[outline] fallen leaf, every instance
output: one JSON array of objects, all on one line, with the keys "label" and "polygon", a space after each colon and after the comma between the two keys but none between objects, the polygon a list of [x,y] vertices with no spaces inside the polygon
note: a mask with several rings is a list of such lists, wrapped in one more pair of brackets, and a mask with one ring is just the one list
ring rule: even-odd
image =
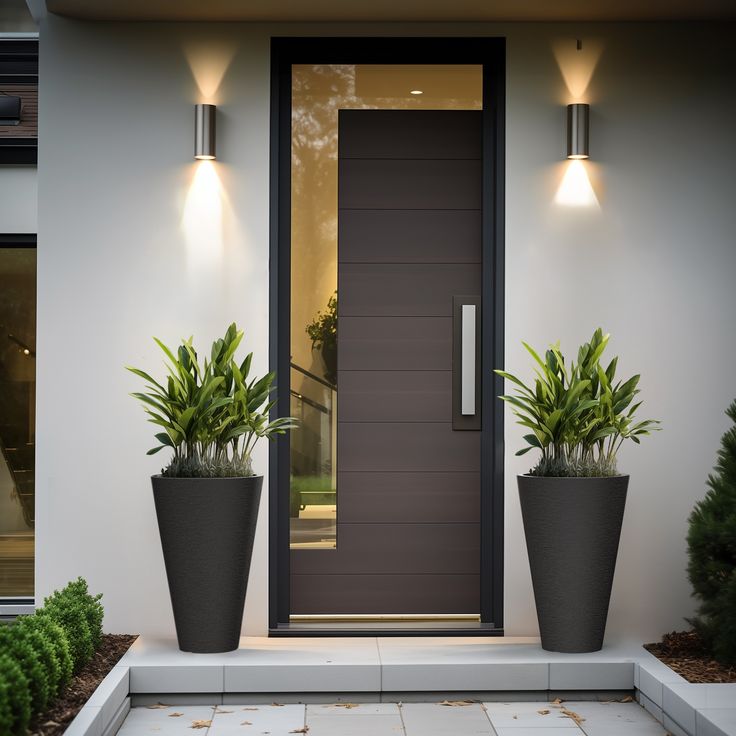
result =
[{"label": "fallen leaf", "polygon": [[158,702],[158,703],[145,706],[149,709],[165,709],[171,707],[170,705],[165,704]]},{"label": "fallen leaf", "polygon": [[289,733],[298,734],[306,734],[309,730],[309,726],[305,726],[302,728],[289,731]]},{"label": "fallen leaf", "polygon": [[234,713],[234,711],[228,710],[223,710],[219,709],[216,705],[216,712],[219,714],[227,714]]},{"label": "fallen leaf", "polygon": [[442,706],[459,707],[469,706],[475,704],[475,701],[469,700],[457,700],[453,701],[445,700],[438,704]]},{"label": "fallen leaf", "polygon": [[[283,707],[284,705],[285,704],[273,702],[271,705],[275,707]],[[266,733],[270,733],[268,732],[263,732]]]},{"label": "fallen leaf", "polygon": [[245,720],[247,721],[243,721],[240,725],[246,726],[253,725],[252,722]]},{"label": "fallen leaf", "polygon": [[622,699],[617,702],[623,703],[627,703],[635,701],[631,695],[627,695]]},{"label": "fallen leaf", "polygon": [[563,702],[560,698],[556,698],[556,699],[552,701],[553,706],[554,705],[558,705],[562,703]]},{"label": "fallen leaf", "polygon": [[542,715],[546,715],[550,713],[550,710],[546,709],[540,709],[542,710],[538,710],[537,712]]},{"label": "fallen leaf", "polygon": [[194,729],[198,729],[209,728],[212,722],[212,719],[208,720],[194,720],[190,728]]},{"label": "fallen leaf", "polygon": [[257,711],[260,710],[256,707],[245,707],[241,710],[246,711]]},{"label": "fallen leaf", "polygon": [[185,715],[182,713],[178,712],[174,712],[170,714],[169,713],[168,717],[179,717]]},{"label": "fallen leaf", "polygon": [[573,711],[571,711],[564,707],[561,707],[561,711],[563,715],[563,717],[571,718],[578,726],[586,719]]},{"label": "fallen leaf", "polygon": [[347,702],[343,703],[337,703],[325,706],[326,707],[332,707],[350,709],[359,707],[359,704]]},{"label": "fallen leaf", "polygon": [[56,727],[60,726],[60,724],[52,720],[50,720],[43,724],[44,727]]}]

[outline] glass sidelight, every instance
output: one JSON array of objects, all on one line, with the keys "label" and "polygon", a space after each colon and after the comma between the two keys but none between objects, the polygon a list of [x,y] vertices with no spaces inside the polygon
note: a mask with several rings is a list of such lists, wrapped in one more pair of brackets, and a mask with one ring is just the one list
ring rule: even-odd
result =
[{"label": "glass sidelight", "polygon": [[339,384],[338,375],[338,349],[340,292],[338,282],[338,112],[349,109],[424,110],[482,110],[482,66],[476,65],[292,65],[291,170],[291,284],[290,379],[291,413],[300,419],[300,427],[290,435],[290,543],[292,549],[328,549],[337,547],[337,518],[339,510],[337,420]]},{"label": "glass sidelight", "polygon": [[0,244],[0,604],[6,599],[30,597],[34,596],[35,430],[36,249],[32,247],[7,247]]}]

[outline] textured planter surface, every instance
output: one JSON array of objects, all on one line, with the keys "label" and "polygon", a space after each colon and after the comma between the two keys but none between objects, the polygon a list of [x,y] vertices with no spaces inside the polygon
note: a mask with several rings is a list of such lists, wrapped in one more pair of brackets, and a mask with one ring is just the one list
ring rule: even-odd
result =
[{"label": "textured planter surface", "polygon": [[179,646],[184,651],[203,653],[230,651],[238,648],[262,483],[262,476],[243,478],[169,478],[158,475],[152,477],[153,491]]},{"label": "textured planter surface", "polygon": [[544,478],[546,477],[517,476],[525,533],[543,649],[567,653],[598,651],[602,646],[623,517],[629,475],[606,478]]}]

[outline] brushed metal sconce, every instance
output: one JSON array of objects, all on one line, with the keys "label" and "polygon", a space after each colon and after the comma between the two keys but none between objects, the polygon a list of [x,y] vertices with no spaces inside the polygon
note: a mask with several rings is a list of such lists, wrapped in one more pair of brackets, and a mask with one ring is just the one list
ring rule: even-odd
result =
[{"label": "brushed metal sconce", "polygon": [[211,104],[197,104],[195,107],[195,137],[194,158],[200,160],[212,160],[216,159],[216,106]]},{"label": "brushed metal sconce", "polygon": [[589,159],[589,105],[587,104],[578,103],[567,105],[567,159]]}]

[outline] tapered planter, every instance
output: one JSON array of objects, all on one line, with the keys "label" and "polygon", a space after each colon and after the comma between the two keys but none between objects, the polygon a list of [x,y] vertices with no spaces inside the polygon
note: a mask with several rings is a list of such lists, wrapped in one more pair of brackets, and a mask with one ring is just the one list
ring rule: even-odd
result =
[{"label": "tapered planter", "polygon": [[518,475],[519,493],[542,645],[545,650],[574,653],[598,651],[602,647],[628,486],[629,475],[604,478],[556,478]]},{"label": "tapered planter", "polygon": [[231,478],[171,478],[157,475],[152,477],[153,492],[178,641],[180,650],[199,653],[232,651],[238,647],[262,485],[262,476]]}]

